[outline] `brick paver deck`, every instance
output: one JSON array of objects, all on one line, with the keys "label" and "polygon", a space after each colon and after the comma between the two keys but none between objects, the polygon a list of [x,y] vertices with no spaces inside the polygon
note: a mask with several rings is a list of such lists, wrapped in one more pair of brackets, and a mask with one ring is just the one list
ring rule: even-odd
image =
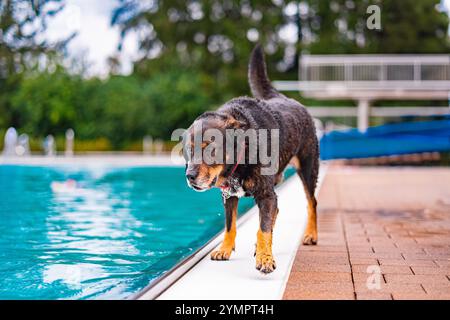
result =
[{"label": "brick paver deck", "polygon": [[299,247],[284,295],[285,299],[450,299],[450,168],[375,168],[331,166],[324,181],[318,198],[319,242],[317,246],[303,246]]}]

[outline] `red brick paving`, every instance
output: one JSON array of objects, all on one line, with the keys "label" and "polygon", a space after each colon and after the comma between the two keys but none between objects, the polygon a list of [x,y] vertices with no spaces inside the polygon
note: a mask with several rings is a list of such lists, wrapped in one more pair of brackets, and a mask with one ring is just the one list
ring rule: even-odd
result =
[{"label": "red brick paving", "polygon": [[284,295],[284,299],[439,299],[450,299],[450,168],[381,168],[330,166],[318,197],[319,241],[318,246],[301,246],[297,253]]}]

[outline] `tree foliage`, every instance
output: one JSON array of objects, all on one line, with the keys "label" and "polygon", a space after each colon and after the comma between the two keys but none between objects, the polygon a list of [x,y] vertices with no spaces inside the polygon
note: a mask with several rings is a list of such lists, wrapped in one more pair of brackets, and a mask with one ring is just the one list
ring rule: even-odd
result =
[{"label": "tree foliage", "polygon": [[113,12],[112,23],[119,25],[124,36],[129,32],[134,31],[139,33],[142,56],[135,66],[136,73],[145,76],[151,76],[153,72],[163,69],[168,66],[178,65],[187,66],[212,77],[220,90],[237,94],[243,94],[248,92],[246,81],[248,57],[256,41],[263,41],[271,55],[271,62],[275,64],[283,60],[285,50],[287,43],[282,41],[278,32],[286,21],[282,5],[271,1],[228,1],[208,0],[188,1],[170,0],[152,1],[149,6],[144,6],[141,1],[129,0],[122,0],[120,6]]},{"label": "tree foliage", "polygon": [[[449,20],[447,12],[438,10],[441,0],[380,0],[376,1],[364,0],[355,1],[341,0],[326,1],[312,0],[305,0],[303,3],[306,8],[301,20],[303,31],[307,36],[305,48],[313,54],[386,53],[402,54],[407,53],[446,53],[450,50],[448,34]],[[381,10],[381,30],[367,28],[366,23],[367,19],[370,15],[366,9],[371,5],[378,5]]]},{"label": "tree foliage", "polygon": [[0,3],[0,115],[0,126],[13,125],[17,125],[20,117],[11,106],[11,101],[12,93],[19,87],[22,76],[28,69],[33,68],[38,63],[51,60],[55,54],[63,49],[70,38],[54,43],[48,43],[43,35],[46,29],[47,23],[47,19],[57,14],[63,8],[64,4],[62,0],[41,0],[37,1],[21,0],[2,0]]},{"label": "tree foliage", "polygon": [[11,100],[12,110],[17,116],[17,124],[26,131],[39,136],[43,136],[55,132],[63,132],[76,121],[77,113],[76,106],[78,105],[79,93],[79,89],[82,82],[81,78],[77,77],[72,77],[60,67],[53,73],[46,72],[38,73],[32,76],[26,77],[22,80],[20,88],[16,91]]},{"label": "tree foliage", "polygon": [[[74,128],[78,139],[98,139],[116,149],[121,149],[147,135],[168,140],[173,129],[188,126],[197,115],[206,110],[212,109],[234,96],[248,94],[247,65],[249,55],[256,42],[263,43],[267,56],[269,71],[273,79],[296,79],[298,75],[297,62],[299,53],[325,54],[332,53],[449,53],[448,14],[438,10],[440,0],[304,0],[300,1],[266,0],[154,0],[148,1],[120,0],[111,17],[111,24],[120,28],[123,41],[131,32],[136,34],[140,51],[131,76],[117,76],[118,60],[110,59],[111,75],[106,79],[89,78],[70,72],[60,65],[60,57],[69,38],[57,43],[47,43],[43,36],[48,18],[57,14],[64,6],[64,0],[2,0],[0,4],[0,131],[11,125],[37,138],[50,134],[62,136],[67,128]],[[381,30],[370,30],[366,27],[367,7],[373,4],[381,7]]]},{"label": "tree foliage", "polygon": [[48,134],[63,135],[67,128],[73,128],[79,139],[107,138],[115,148],[122,148],[128,143],[139,140],[146,134],[157,138],[170,139],[171,132],[177,128],[186,128],[195,117],[212,106],[213,102],[207,93],[197,89],[203,87],[202,80],[194,71],[176,69],[163,73],[144,81],[134,76],[114,76],[105,81],[95,79],[85,80],[76,75],[71,75],[60,66],[54,72],[47,71],[24,77],[19,88],[12,97],[11,102],[12,110],[21,116],[16,120],[20,129],[38,136],[44,136]]}]

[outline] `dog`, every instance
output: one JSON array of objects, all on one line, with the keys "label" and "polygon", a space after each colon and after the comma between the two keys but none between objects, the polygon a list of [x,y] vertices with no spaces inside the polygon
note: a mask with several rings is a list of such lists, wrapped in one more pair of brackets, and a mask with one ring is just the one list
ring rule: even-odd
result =
[{"label": "dog", "polygon": [[[315,191],[319,168],[319,147],[313,120],[305,107],[298,102],[279,93],[272,85],[268,77],[262,47],[258,44],[253,50],[249,61],[248,80],[253,97],[240,97],[232,99],[213,112],[209,111],[199,116],[187,131],[190,149],[187,156],[186,177],[188,185],[196,191],[205,191],[215,187],[222,189],[225,212],[225,232],[223,241],[219,249],[211,253],[211,260],[228,260],[235,247],[236,225],[238,201],[241,196],[253,196],[259,210],[259,226],[257,237],[255,254],[256,260],[256,269],[265,274],[271,273],[277,268],[272,252],[272,240],[275,221],[278,213],[277,198],[274,188],[282,179],[284,170],[290,162],[296,167],[296,171],[302,181],[308,204],[308,218],[303,240],[303,245],[314,245],[318,241]],[[240,151],[235,153],[237,161],[233,163],[215,163],[209,164],[202,161],[195,163],[192,159],[193,141],[195,134],[203,134],[207,128],[222,132],[226,130],[277,129],[279,133],[278,168],[274,174],[262,175],[263,166],[258,157],[256,163],[249,163],[249,156],[247,152],[243,163]],[[202,151],[212,142],[202,138],[200,147]],[[230,156],[227,152],[222,151],[227,160]],[[242,149],[249,151],[246,143]]]}]

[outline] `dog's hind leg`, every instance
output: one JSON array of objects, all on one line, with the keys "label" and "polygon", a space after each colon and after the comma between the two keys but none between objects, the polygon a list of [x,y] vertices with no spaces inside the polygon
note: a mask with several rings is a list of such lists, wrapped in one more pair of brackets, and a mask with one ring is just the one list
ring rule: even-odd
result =
[{"label": "dog's hind leg", "polygon": [[238,201],[238,197],[233,196],[225,200],[225,211],[226,225],[224,239],[219,249],[215,250],[211,253],[211,260],[229,260],[231,253],[235,248],[236,226],[237,213]]},{"label": "dog's hind leg", "polygon": [[303,183],[304,188],[308,204],[307,210],[308,214],[307,223],[303,239],[303,244],[308,245],[313,245],[317,244],[318,239],[317,224],[317,215],[316,211],[317,203],[315,196],[315,191],[317,180],[319,165],[318,156],[309,156],[302,159],[300,157],[300,168],[297,169],[297,172],[301,179]]}]

